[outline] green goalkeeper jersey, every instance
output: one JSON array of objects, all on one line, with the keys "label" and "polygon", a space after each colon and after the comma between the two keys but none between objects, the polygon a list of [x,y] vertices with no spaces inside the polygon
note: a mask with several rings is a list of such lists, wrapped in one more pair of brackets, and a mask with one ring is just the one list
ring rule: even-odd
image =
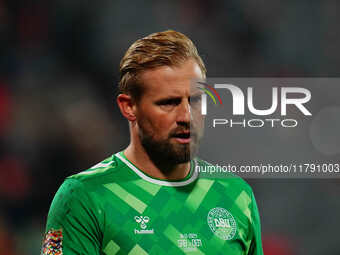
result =
[{"label": "green goalkeeper jersey", "polygon": [[233,255],[244,254],[259,255],[263,254],[261,239],[259,214],[252,190],[248,184],[239,177],[218,178],[200,178],[197,169],[208,165],[208,163],[199,159],[191,160],[191,172],[185,179],[178,181],[168,181],[152,178],[135,166],[120,152],[105,160],[88,170],[67,178],[56,194],[49,211],[45,235],[41,254],[56,254],[61,255],[86,254],[90,255],[103,254],[109,255],[120,254],[138,255],[149,254],[224,254]]}]

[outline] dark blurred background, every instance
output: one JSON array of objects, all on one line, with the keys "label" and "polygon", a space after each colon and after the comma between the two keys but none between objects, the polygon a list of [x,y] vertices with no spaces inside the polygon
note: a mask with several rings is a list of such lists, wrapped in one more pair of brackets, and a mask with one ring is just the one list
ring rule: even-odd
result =
[{"label": "dark blurred background", "polygon": [[[307,0],[293,1],[232,0],[226,1],[133,1],[113,0],[91,1],[70,0],[32,1],[0,1],[0,255],[28,255],[39,254],[48,209],[54,195],[64,178],[89,167],[125,147],[129,141],[127,122],[121,117],[114,99],[118,78],[118,68],[121,57],[132,42],[141,37],[157,31],[172,29],[185,33],[195,42],[206,64],[209,77],[229,76],[240,77],[290,77],[339,76],[340,44],[338,2],[334,0],[314,1]],[[334,180],[249,180],[257,199],[262,221],[265,255],[340,254],[338,231],[335,227],[340,213],[339,182]]]}]

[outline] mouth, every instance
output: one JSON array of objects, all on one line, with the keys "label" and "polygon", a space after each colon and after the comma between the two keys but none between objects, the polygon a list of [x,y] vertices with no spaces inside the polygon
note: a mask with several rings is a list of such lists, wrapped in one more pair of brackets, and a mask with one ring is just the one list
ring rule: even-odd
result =
[{"label": "mouth", "polygon": [[191,139],[191,136],[190,131],[186,131],[188,132],[180,132],[176,134],[173,136],[177,142],[184,144],[189,143],[190,143]]}]

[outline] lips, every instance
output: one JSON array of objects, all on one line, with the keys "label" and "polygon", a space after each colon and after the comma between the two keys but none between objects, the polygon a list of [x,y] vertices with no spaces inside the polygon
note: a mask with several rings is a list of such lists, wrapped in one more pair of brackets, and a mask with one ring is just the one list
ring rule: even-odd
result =
[{"label": "lips", "polygon": [[186,139],[190,138],[190,132],[180,132],[182,133],[178,133],[174,135],[174,137],[179,138]]},{"label": "lips", "polygon": [[191,139],[191,133],[188,131],[184,132],[179,132],[173,135],[173,136],[177,142],[182,143],[180,144],[185,144],[190,143]]}]

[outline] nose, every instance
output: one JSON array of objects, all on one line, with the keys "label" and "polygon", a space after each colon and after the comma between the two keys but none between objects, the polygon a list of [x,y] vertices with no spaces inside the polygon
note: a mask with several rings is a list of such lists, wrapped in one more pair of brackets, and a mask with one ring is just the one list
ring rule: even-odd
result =
[{"label": "nose", "polygon": [[191,120],[191,107],[189,103],[190,102],[182,102],[178,108],[177,117],[177,123],[183,125],[185,123],[187,125],[189,125]]}]

